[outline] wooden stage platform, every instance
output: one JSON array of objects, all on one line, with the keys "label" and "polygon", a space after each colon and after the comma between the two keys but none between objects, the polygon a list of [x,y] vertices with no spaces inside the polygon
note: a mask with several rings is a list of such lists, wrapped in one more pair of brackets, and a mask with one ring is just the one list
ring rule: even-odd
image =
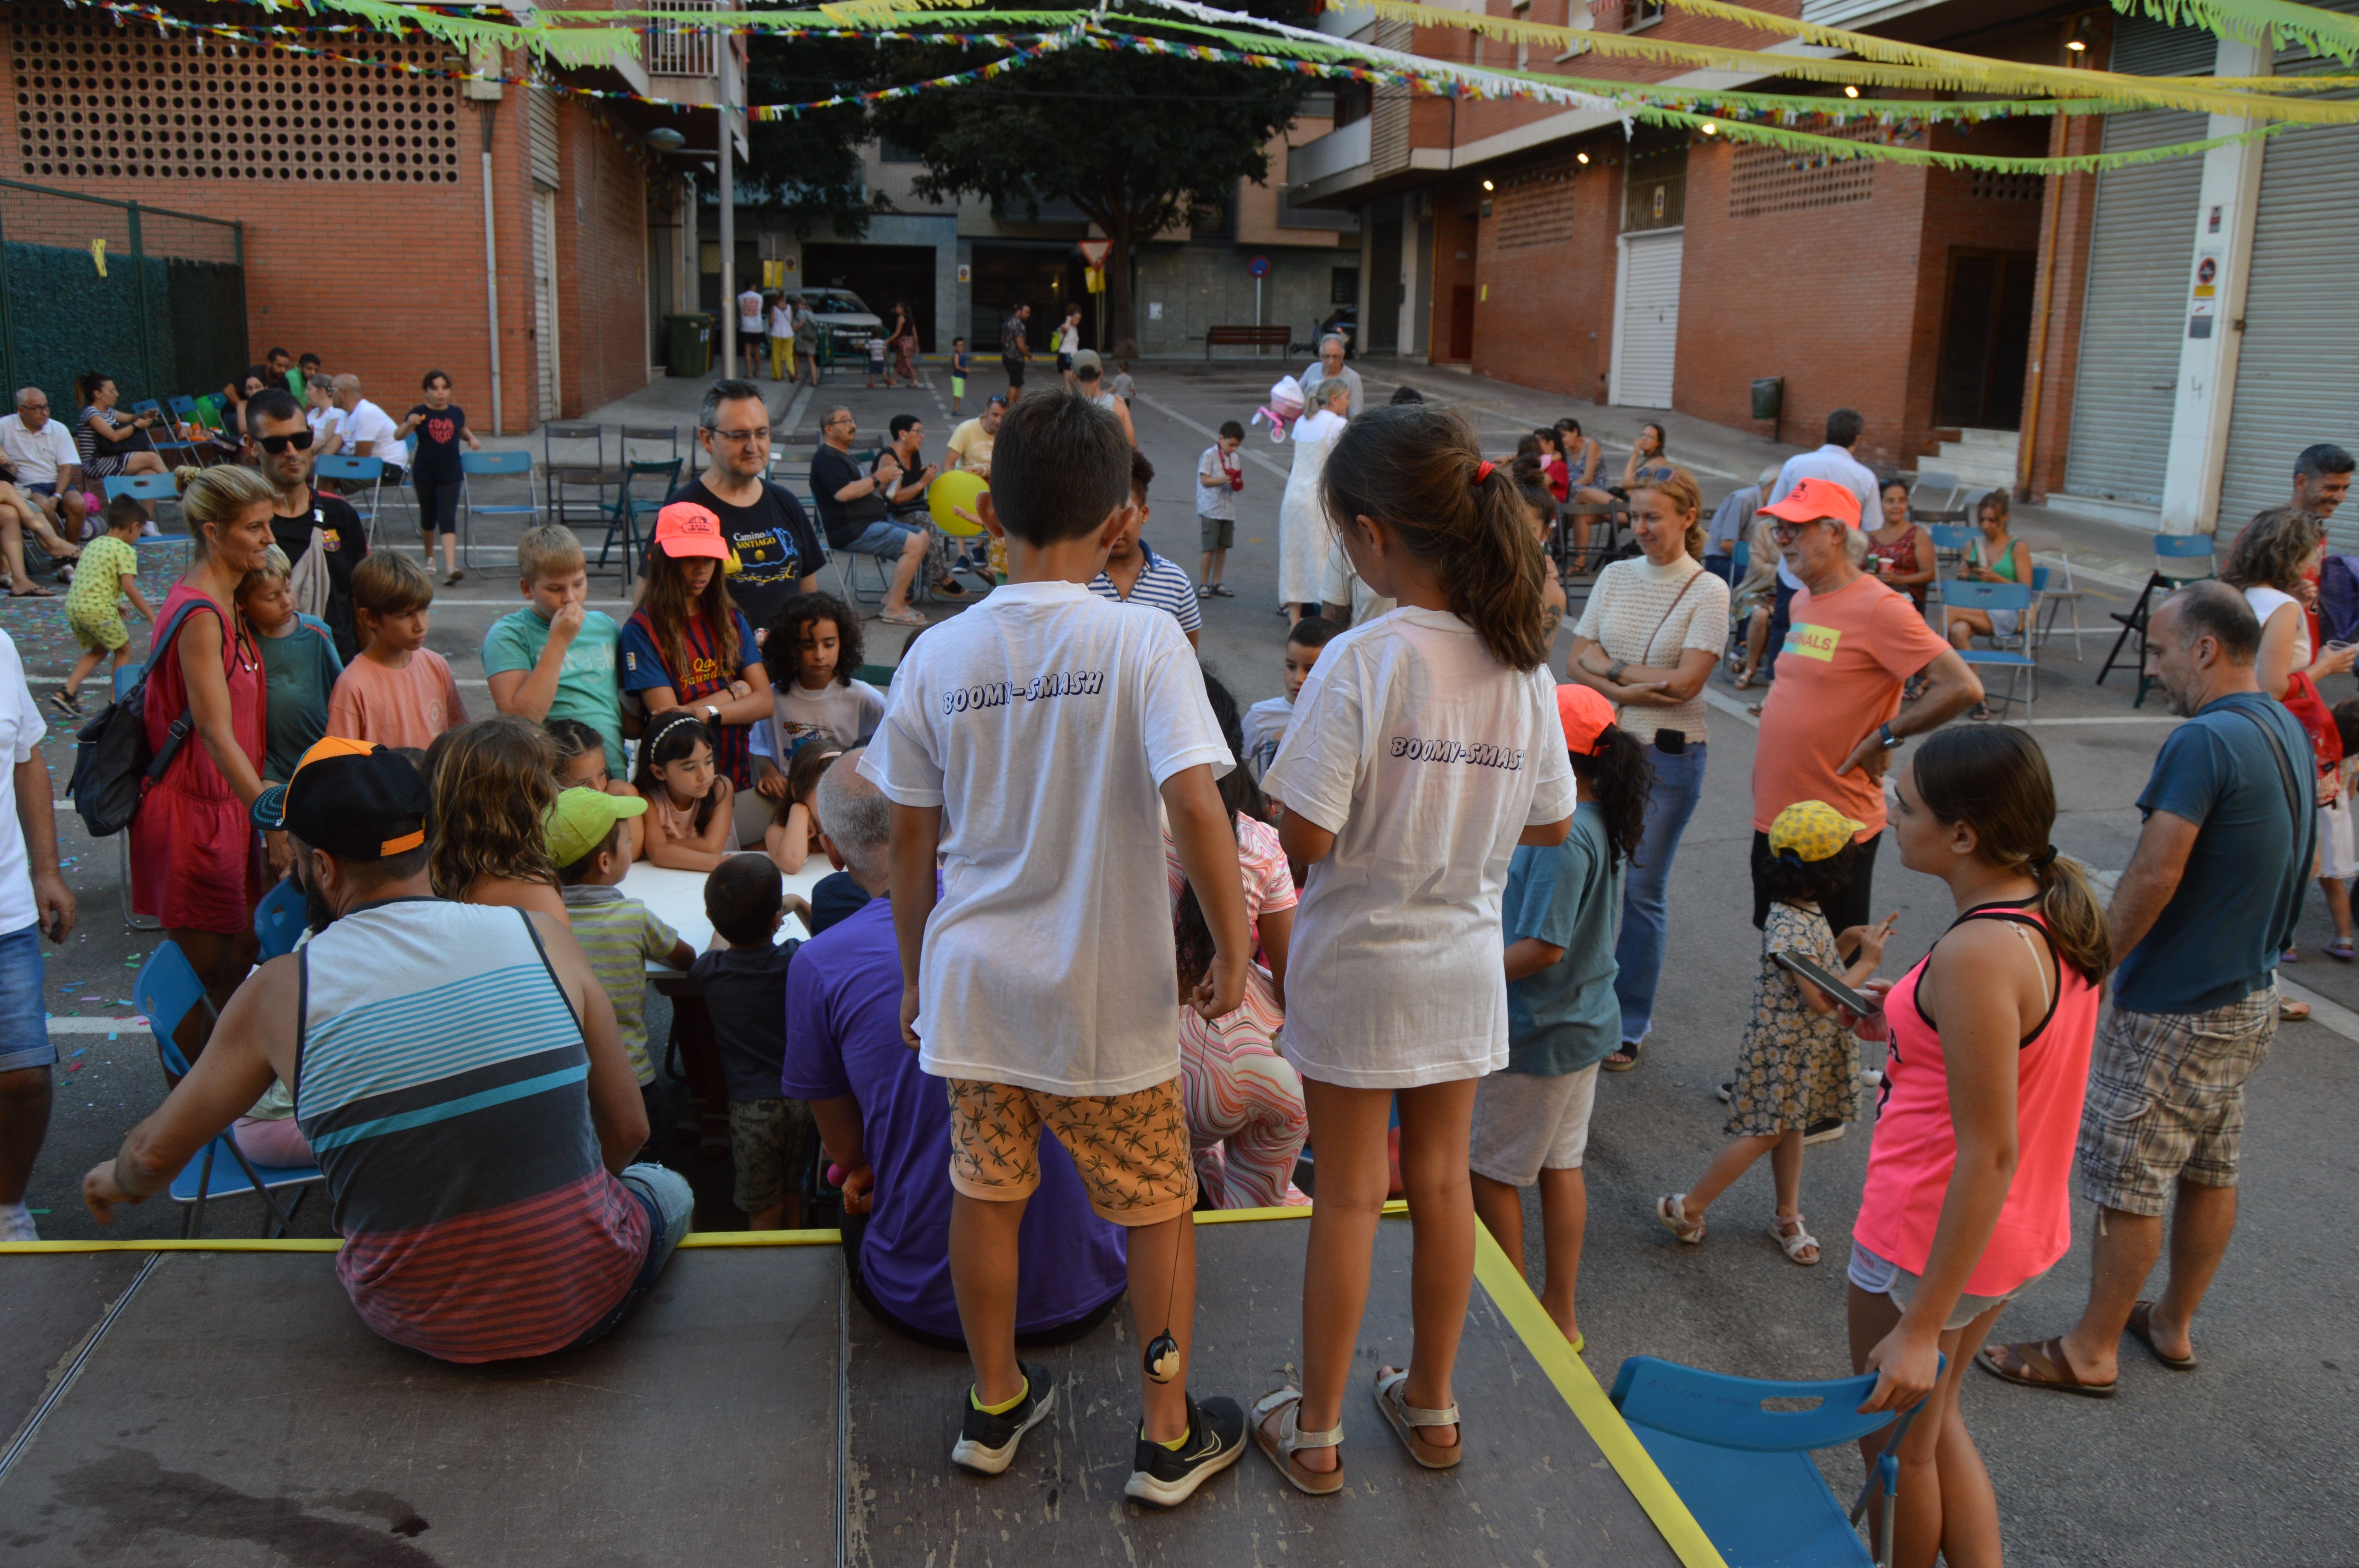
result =
[{"label": "wooden stage platform", "polygon": [[[1460,1468],[1429,1474],[1411,1464],[1362,1390],[1346,1402],[1348,1489],[1333,1498],[1299,1497],[1254,1452],[1169,1513],[1125,1501],[1138,1352],[1121,1308],[1090,1338],[1041,1353],[1060,1381],[1057,1409],[1005,1476],[978,1478],[949,1465],[965,1359],[894,1336],[849,1297],[832,1232],[691,1236],[631,1322],[590,1349],[486,1368],[452,1368],[379,1341],[349,1309],[325,1243],[36,1244],[0,1250],[0,1556],[14,1568],[86,1567],[625,1568],[640,1564],[777,1564],[784,1568],[1209,1568],[1224,1563],[1353,1568],[1390,1562],[1507,1568],[1719,1564],[1720,1558],[1487,1236],[1456,1381],[1469,1451]],[[1286,1379],[1298,1332],[1302,1210],[1201,1216],[1196,1390],[1251,1400]],[[1406,1354],[1408,1226],[1383,1224],[1361,1357],[1368,1369]]]}]

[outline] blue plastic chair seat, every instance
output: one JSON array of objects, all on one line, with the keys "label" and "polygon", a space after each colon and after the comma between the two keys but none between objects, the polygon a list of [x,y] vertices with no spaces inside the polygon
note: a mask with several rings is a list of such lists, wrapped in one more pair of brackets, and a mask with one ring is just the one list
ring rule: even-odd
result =
[{"label": "blue plastic chair seat", "polygon": [[1731,1568],[1827,1568],[1838,1564],[1872,1564],[1873,1559],[1809,1454],[1755,1453],[1710,1446],[1633,1422],[1633,1432]]},{"label": "blue plastic chair seat", "polygon": [[[202,1195],[209,1200],[249,1195],[255,1190],[223,1138],[213,1140],[211,1147],[210,1180],[203,1184]],[[278,1167],[254,1162],[253,1170],[266,1190],[305,1186],[325,1180],[318,1166]],[[174,1203],[193,1204],[200,1195],[200,1176],[207,1168],[206,1150],[199,1152],[174,1179],[168,1191]]]}]

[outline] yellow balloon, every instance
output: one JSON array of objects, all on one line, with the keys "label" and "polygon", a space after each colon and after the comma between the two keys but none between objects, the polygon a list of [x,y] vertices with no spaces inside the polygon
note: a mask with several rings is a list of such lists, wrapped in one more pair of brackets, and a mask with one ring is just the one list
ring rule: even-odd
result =
[{"label": "yellow balloon", "polygon": [[972,536],[984,532],[979,523],[970,522],[956,515],[952,508],[962,509],[972,515],[978,514],[979,499],[989,489],[986,481],[971,470],[958,470],[941,473],[928,489],[927,504],[934,522],[947,535]]}]

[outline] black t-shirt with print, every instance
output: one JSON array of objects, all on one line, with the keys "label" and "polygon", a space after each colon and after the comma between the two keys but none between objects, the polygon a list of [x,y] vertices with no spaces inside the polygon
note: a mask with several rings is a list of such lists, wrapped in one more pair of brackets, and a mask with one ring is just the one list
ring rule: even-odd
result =
[{"label": "black t-shirt with print", "polygon": [[312,529],[321,530],[329,574],[329,598],[321,617],[330,628],[339,658],[350,665],[358,649],[351,590],[352,573],[367,553],[366,533],[356,510],[342,498],[314,488],[310,507],[297,516],[272,515],[271,524],[274,538],[292,564],[299,563],[310,547]]},{"label": "black t-shirt with print", "polygon": [[690,502],[707,507],[719,518],[722,533],[739,560],[740,570],[726,580],[730,596],[756,628],[764,629],[796,590],[799,579],[817,573],[827,557],[809,517],[794,496],[766,479],[755,504],[741,506],[725,502],[706,486],[701,476],[685,482],[667,498],[668,502]]},{"label": "black t-shirt with print", "polygon": [[420,421],[415,427],[417,445],[410,471],[413,477],[456,481],[462,474],[461,445],[467,420],[463,410],[454,404],[438,411],[421,403],[408,411]]}]

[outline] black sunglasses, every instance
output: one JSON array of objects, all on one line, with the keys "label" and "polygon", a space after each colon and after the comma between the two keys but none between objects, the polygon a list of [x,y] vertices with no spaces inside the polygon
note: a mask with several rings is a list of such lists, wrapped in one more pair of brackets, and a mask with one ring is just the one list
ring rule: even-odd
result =
[{"label": "black sunglasses", "polygon": [[313,443],[313,432],[307,428],[290,434],[255,438],[257,443],[264,451],[271,455],[281,455],[291,447],[297,450],[307,450]]}]

